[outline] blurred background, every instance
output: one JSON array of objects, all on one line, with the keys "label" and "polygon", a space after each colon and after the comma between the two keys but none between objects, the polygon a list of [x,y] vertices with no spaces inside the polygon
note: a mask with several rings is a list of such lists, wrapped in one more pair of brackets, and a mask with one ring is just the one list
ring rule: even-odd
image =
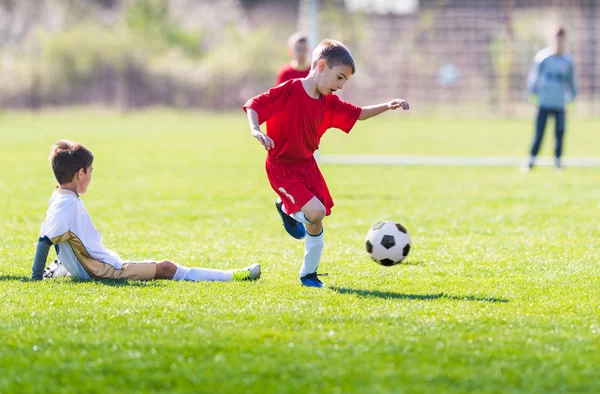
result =
[{"label": "blurred background", "polygon": [[578,118],[600,115],[600,64],[598,60],[600,7],[597,0],[207,0],[0,0],[0,107],[36,110],[68,106],[97,106],[129,111],[154,106],[226,111],[239,108],[248,98],[273,86],[278,69],[288,60],[287,39],[295,30],[303,30],[310,36],[312,46],[322,38],[335,38],[347,43],[357,61],[357,73],[340,94],[344,99],[360,105],[402,97],[410,100],[414,112],[513,117],[534,114],[526,87],[526,78],[535,54],[549,43],[556,26],[563,25],[567,33],[567,50],[574,59],[579,97],[571,113]]}]

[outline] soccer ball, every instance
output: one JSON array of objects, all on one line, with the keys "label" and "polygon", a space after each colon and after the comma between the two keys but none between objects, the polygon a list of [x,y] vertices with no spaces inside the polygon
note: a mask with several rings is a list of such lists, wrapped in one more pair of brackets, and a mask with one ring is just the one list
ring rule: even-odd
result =
[{"label": "soccer ball", "polygon": [[400,263],[407,257],[410,251],[410,237],[406,228],[397,222],[389,221],[383,221],[374,225],[369,231],[366,238],[365,244],[368,255],[377,263],[384,266],[392,266]]}]

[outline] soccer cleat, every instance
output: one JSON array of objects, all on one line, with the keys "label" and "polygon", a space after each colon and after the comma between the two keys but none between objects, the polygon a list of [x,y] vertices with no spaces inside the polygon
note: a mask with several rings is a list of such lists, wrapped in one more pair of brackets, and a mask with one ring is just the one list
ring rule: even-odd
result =
[{"label": "soccer cleat", "polygon": [[300,222],[284,213],[282,209],[283,202],[278,198],[275,203],[275,206],[283,222],[283,225],[286,231],[294,238],[300,240],[306,237],[306,231],[304,225]]},{"label": "soccer cleat", "polygon": [[250,266],[243,269],[232,270],[232,281],[238,281],[257,280],[261,275],[261,270],[259,264],[254,264]]},{"label": "soccer cleat", "polygon": [[323,288],[326,287],[321,280],[317,277],[322,276],[328,276],[327,272],[323,274],[318,274],[317,272],[313,272],[315,273],[308,274],[300,278],[302,285],[309,287]]},{"label": "soccer cleat", "polygon": [[563,169],[562,163],[560,159],[556,158],[558,159],[555,159],[555,169],[558,171],[562,171]]},{"label": "soccer cleat", "polygon": [[57,259],[55,259],[53,263],[43,271],[43,280],[48,279],[61,277],[66,276],[70,276],[70,274],[61,262]]},{"label": "soccer cleat", "polygon": [[530,157],[526,163],[523,163],[523,164],[520,169],[522,173],[526,173],[530,171],[534,168],[535,162],[535,157]]}]

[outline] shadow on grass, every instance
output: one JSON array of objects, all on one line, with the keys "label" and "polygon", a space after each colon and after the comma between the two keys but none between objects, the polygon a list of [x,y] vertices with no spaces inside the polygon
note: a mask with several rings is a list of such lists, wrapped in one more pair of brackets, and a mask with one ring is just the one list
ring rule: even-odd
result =
[{"label": "shadow on grass", "polygon": [[408,259],[399,264],[400,265],[405,265],[416,266],[425,265],[426,263],[426,261],[420,260],[412,260]]},{"label": "shadow on grass", "polygon": [[397,299],[420,300],[430,300],[443,299],[461,301],[480,301],[498,303],[506,303],[510,301],[508,299],[492,297],[482,297],[470,295],[466,296],[455,296],[443,293],[433,294],[409,294],[361,289],[355,289],[340,287],[328,287],[331,289],[342,294],[353,294],[362,297],[371,297],[387,299]]},{"label": "shadow on grass", "polygon": [[72,283],[92,283],[96,285],[101,285],[115,287],[151,287],[162,286],[164,281],[159,280],[141,281],[131,281],[127,279],[97,279],[92,281],[72,278]]},{"label": "shadow on grass", "polygon": [[30,281],[30,277],[26,276],[12,275],[0,275],[0,281],[13,281],[28,282]]},{"label": "shadow on grass", "polygon": [[[150,286],[154,287],[163,285],[163,281],[154,280],[150,281],[130,281],[125,279],[103,280],[96,280],[92,281],[73,278],[69,280],[67,279],[65,283],[69,282],[74,283],[92,283],[109,286],[116,287],[121,287],[125,286],[130,287],[134,286],[139,287],[146,287]],[[31,282],[31,278],[29,276],[9,275],[0,275],[0,282],[5,281]],[[57,280],[64,279],[60,278],[54,279],[48,279],[44,280],[44,282]]]}]

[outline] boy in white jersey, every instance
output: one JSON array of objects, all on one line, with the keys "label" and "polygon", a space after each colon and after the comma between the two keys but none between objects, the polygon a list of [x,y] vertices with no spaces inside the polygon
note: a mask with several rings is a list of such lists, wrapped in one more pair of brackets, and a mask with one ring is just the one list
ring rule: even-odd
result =
[{"label": "boy in white jersey", "polygon": [[137,263],[122,261],[118,254],[105,248],[100,234],[93,224],[79,195],[85,193],[91,181],[93,157],[92,153],[82,145],[71,141],[61,140],[55,143],[51,150],[50,159],[55,177],[59,184],[51,196],[45,220],[42,225],[32,268],[32,280],[42,280],[50,245],[54,245],[59,259],[68,272],[75,278],[86,280],[97,279],[120,279],[143,280],[163,279],[201,281],[229,281],[254,280],[260,277],[260,266],[255,264],[243,269],[227,271],[201,268],[189,268],[167,261]]}]

